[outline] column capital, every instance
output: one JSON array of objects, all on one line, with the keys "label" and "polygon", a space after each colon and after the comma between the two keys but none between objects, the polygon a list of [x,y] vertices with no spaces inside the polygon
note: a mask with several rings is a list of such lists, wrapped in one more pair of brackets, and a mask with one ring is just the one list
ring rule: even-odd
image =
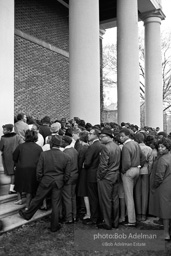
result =
[{"label": "column capital", "polygon": [[144,23],[148,21],[147,20],[148,18],[160,18],[158,19],[156,19],[156,22],[159,22],[159,19],[161,20],[160,21],[165,19],[165,17],[166,17],[161,9],[157,9],[152,11],[141,13],[139,16]]}]

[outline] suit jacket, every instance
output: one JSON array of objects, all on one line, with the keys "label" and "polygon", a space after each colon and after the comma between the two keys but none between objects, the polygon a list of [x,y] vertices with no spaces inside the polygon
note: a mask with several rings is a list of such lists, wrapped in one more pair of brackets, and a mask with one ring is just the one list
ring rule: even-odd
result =
[{"label": "suit jacket", "polygon": [[63,152],[69,156],[70,158],[71,163],[70,164],[70,170],[71,172],[70,177],[66,184],[76,184],[78,177],[78,154],[77,150],[72,147],[70,148],[63,149],[65,150]]},{"label": "suit jacket", "polygon": [[41,153],[37,167],[37,177],[38,181],[40,181],[43,186],[48,187],[50,186],[53,181],[55,181],[59,189],[69,180],[70,176],[71,169],[70,168],[70,158],[64,153],[58,149],[56,148],[52,148],[51,150],[45,151]]},{"label": "suit jacket", "polygon": [[86,152],[85,157],[84,166],[87,171],[87,181],[90,182],[97,182],[97,169],[99,165],[100,159],[100,154],[102,147],[102,146],[99,140],[98,140],[89,146]]},{"label": "suit jacket", "polygon": [[100,162],[97,173],[97,178],[100,179],[106,179],[112,181],[114,184],[117,180],[118,182],[119,174],[120,162],[121,154],[121,150],[119,146],[115,143],[112,141],[104,145],[103,143],[103,147],[101,151]]}]

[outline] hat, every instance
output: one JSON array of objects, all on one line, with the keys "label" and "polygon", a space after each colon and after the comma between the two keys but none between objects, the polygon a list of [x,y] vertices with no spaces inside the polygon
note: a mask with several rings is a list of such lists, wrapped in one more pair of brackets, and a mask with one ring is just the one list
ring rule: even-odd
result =
[{"label": "hat", "polygon": [[101,134],[105,134],[111,137],[112,139],[114,137],[113,134],[112,130],[110,128],[106,127],[104,127],[101,132]]},{"label": "hat", "polygon": [[56,123],[51,124],[50,131],[53,133],[58,132],[61,127],[61,124],[58,122],[54,122]]},{"label": "hat", "polygon": [[2,128],[6,128],[7,130],[12,131],[13,129],[13,124],[6,124],[2,126]]},{"label": "hat", "polygon": [[45,116],[42,120],[42,123],[45,123],[50,124],[50,117],[49,116]]},{"label": "hat", "polygon": [[59,135],[52,135],[51,140],[50,144],[51,142],[51,147],[58,146],[59,148],[62,144],[62,137]]},{"label": "hat", "polygon": [[62,138],[62,140],[70,145],[72,141],[72,138],[70,136],[64,135]]}]

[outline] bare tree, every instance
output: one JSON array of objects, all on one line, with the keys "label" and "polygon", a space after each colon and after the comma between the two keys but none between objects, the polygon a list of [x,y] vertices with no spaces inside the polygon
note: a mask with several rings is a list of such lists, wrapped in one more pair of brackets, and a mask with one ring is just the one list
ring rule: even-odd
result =
[{"label": "bare tree", "polygon": [[[164,34],[164,32],[161,36],[161,40],[162,62],[162,67],[163,89],[163,111],[169,110],[169,107],[171,110],[171,33],[169,34]],[[103,82],[104,86],[113,86],[117,84],[117,56],[116,46],[117,45],[114,44],[110,45],[106,45],[103,50]],[[143,105],[145,100],[145,64],[144,66],[145,55],[144,46],[142,37],[139,37],[139,63],[140,85],[140,91],[141,105]],[[111,79],[111,75],[112,71],[115,75],[114,76],[116,79]]]},{"label": "bare tree", "polygon": [[106,45],[103,49],[103,66],[102,64],[103,70],[103,82],[104,86],[112,86],[117,84],[117,79],[115,79],[115,78],[117,74],[117,55],[116,44],[112,44],[110,45]]}]

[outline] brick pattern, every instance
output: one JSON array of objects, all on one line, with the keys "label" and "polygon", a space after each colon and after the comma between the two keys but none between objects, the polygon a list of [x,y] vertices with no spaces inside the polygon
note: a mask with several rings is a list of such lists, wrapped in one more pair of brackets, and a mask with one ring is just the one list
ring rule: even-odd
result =
[{"label": "brick pattern", "polygon": [[68,81],[69,79],[68,74],[69,64],[68,59],[59,54],[55,53],[35,44],[16,36],[15,39],[15,114],[21,111],[23,111],[36,117],[42,117],[46,115],[56,118],[68,117],[69,113],[69,92]]},{"label": "brick pattern", "polygon": [[69,32],[68,9],[61,4],[56,0],[15,0],[15,28],[16,28],[24,32],[53,45],[69,52]]},{"label": "brick pattern", "polygon": [[[14,102],[15,115],[22,111],[28,114],[32,115],[36,118],[41,119],[43,116],[48,115],[54,120],[64,117],[69,118],[69,59],[61,55],[15,35],[15,85],[14,92],[15,104]],[[60,48],[66,50],[68,49],[68,26],[65,8],[60,5],[56,0],[15,0],[16,8],[16,15],[15,24],[17,29],[34,36]]]}]

